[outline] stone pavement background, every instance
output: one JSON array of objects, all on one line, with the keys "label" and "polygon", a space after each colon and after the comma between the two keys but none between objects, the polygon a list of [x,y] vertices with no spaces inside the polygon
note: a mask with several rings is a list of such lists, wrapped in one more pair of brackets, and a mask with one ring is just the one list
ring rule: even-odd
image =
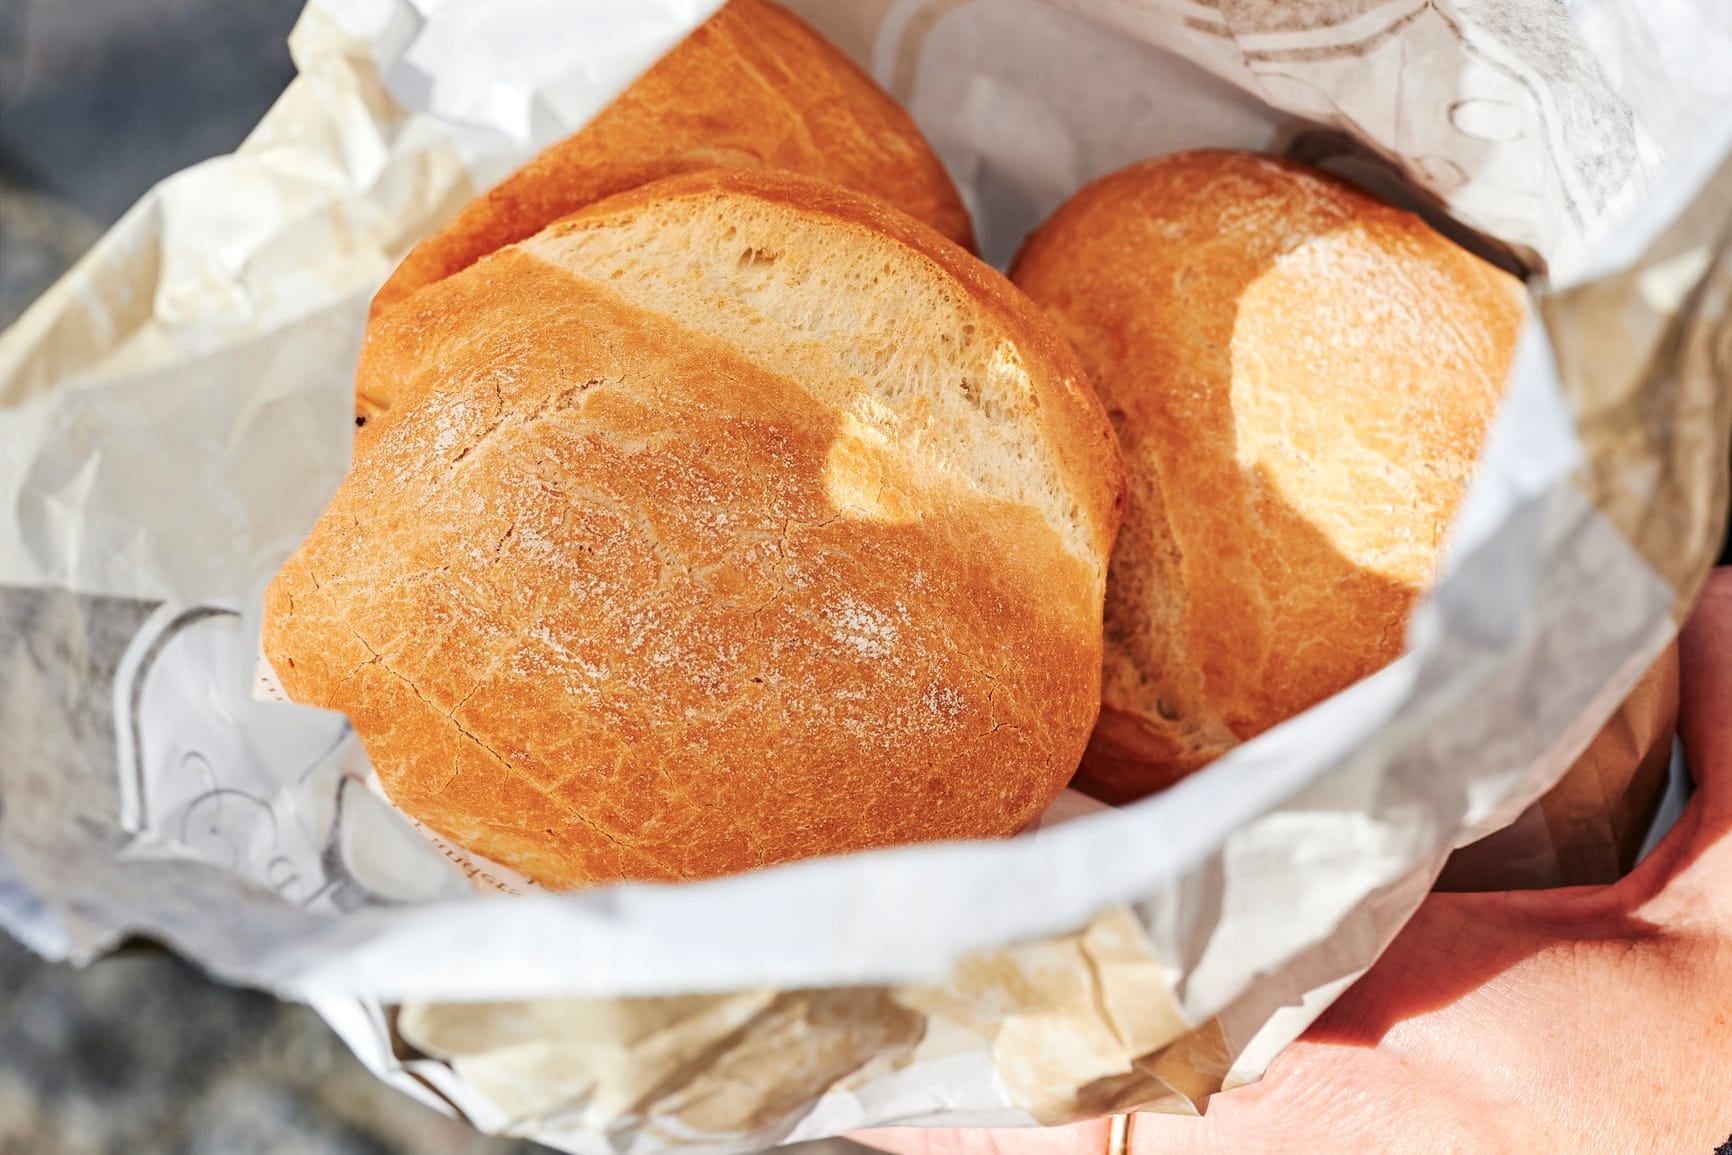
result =
[{"label": "stone pavement background", "polygon": [[[151,949],[129,949],[82,970],[44,963],[0,931],[0,1155],[531,1155],[549,1150],[533,1143],[486,1138],[376,1081],[310,1010],[209,981],[174,955]],[[8,325],[158,179],[237,145],[294,74],[284,41],[304,0],[0,0],[0,329]],[[840,1155],[851,1144],[812,1144],[806,1155]]]}]

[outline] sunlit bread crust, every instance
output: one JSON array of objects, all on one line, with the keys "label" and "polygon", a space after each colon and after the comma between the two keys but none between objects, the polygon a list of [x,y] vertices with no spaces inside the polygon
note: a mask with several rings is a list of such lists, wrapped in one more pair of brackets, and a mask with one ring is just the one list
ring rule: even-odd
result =
[{"label": "sunlit bread crust", "polygon": [[396,803],[443,836],[551,886],[718,875],[791,859],[912,841],[1008,835],[1029,825],[1072,776],[1097,713],[1104,573],[1124,494],[1113,434],[1068,345],[1004,278],[922,224],[869,198],[788,174],[736,172],[677,177],[601,203],[428,288],[381,319],[368,355],[402,384],[398,407],[358,433],[354,470],[266,595],[265,651],[291,698],[348,713]]},{"label": "sunlit bread crust", "polygon": [[1132,499],[1108,578],[1102,715],[1085,759],[1084,782],[1102,798],[1121,802],[1159,789],[1379,668],[1401,652],[1406,617],[1435,573],[1444,539],[1496,409],[1525,309],[1519,282],[1441,237],[1420,220],[1314,171],[1252,154],[1210,151],[1164,157],[1127,168],[1080,190],[1028,239],[1011,277],[1047,311],[1074,345],[1112,417],[1124,451]]}]

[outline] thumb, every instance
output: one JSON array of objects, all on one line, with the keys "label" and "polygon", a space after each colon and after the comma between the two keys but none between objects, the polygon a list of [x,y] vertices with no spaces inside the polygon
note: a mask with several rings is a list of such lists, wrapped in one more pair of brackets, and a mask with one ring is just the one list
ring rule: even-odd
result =
[{"label": "thumb", "polygon": [[1618,888],[1628,905],[1658,915],[1662,921],[1699,922],[1703,916],[1732,917],[1732,817],[1732,567],[1713,572],[1679,638],[1680,694],[1679,735],[1697,790],[1681,818],[1656,850]]}]

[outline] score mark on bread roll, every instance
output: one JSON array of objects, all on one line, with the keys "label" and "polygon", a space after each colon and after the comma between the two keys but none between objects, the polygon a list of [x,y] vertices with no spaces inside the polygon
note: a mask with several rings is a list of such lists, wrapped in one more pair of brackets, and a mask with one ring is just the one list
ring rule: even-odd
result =
[{"label": "score mark on bread roll", "polygon": [[1111,429],[1070,348],[1027,298],[964,250],[883,203],[792,174],[718,172],[675,178],[604,201],[423,291],[414,307],[383,316],[371,368],[406,385],[391,418],[362,430],[351,475],[266,594],[265,649],[292,699],[348,713],[391,799],[438,834],[547,886],[713,876],[808,856],[907,842],[1011,835],[1036,820],[1073,774],[1098,710],[1105,567],[1122,508],[1123,474]]},{"label": "score mark on bread roll", "polygon": [[1419,220],[1317,172],[1246,153],[1194,152],[1145,161],[1083,188],[1031,236],[1013,267],[1012,279],[1046,309],[1075,346],[1112,417],[1125,454],[1131,500],[1109,576],[1102,717],[1085,758],[1082,785],[1115,803],[1149,794],[1381,667],[1401,652],[1405,620],[1434,575],[1445,537],[1500,397],[1525,307],[1520,283],[1444,239]]}]

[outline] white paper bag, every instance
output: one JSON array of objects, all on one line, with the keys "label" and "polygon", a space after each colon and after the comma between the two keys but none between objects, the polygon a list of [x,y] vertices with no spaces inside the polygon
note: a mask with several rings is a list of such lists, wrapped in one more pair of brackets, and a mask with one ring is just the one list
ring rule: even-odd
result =
[{"label": "white paper bag", "polygon": [[368,788],[369,770],[343,718],[252,696],[259,590],[309,526],[346,467],[353,365],[371,292],[410,244],[540,148],[572,132],[716,6],[715,0],[313,0],[291,40],[300,76],[240,151],[168,179],[0,340],[0,923],[47,955],[86,960],[132,932],[157,936],[222,977],[311,1002],[382,1078],[481,1125],[581,1152],[738,1151],[870,1125],[1047,1123],[1139,1105],[1179,1111],[1256,1075],[1375,958],[1420,900],[1450,850],[1508,822],[1556,779],[1664,646],[1709,564],[1726,507],[1732,226],[1732,10],[1713,0],[1635,6],[1588,0],[803,0],[798,7],[910,108],[957,179],[993,261],[1081,183],[1141,157],[1199,144],[1265,148],[1340,158],[1452,220],[1457,233],[1528,264],[1538,303],[1437,588],[1413,619],[1404,658],[1157,797],[1000,843],[924,846],[798,864],[714,882],[498,897],[476,863],[440,851]]}]

